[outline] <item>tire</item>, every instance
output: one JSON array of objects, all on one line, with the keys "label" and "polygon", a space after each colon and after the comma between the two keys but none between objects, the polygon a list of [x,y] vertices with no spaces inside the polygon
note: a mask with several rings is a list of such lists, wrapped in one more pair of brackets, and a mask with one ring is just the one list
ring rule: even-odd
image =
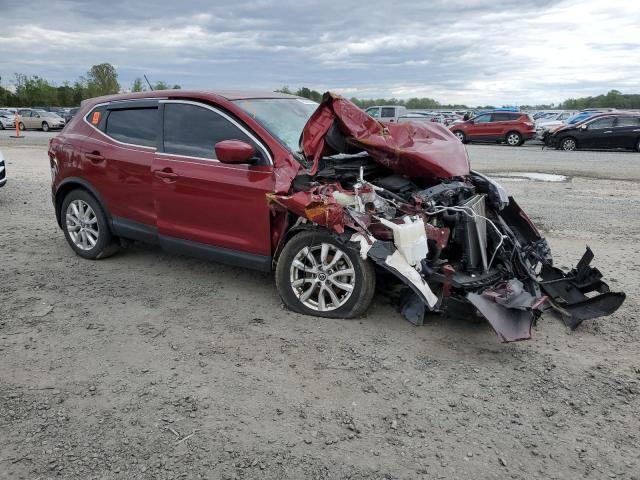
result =
[{"label": "tire", "polygon": [[463,131],[457,130],[456,130],[453,132],[456,137],[464,144],[468,142],[465,135]]},{"label": "tire", "polygon": [[516,131],[512,131],[507,133],[505,137],[505,141],[507,145],[515,147],[516,146],[520,146],[524,143],[522,135],[518,132]]},{"label": "tire", "polygon": [[[290,310],[307,315],[329,318],[354,318],[363,315],[371,303],[375,289],[375,271],[371,261],[362,259],[356,249],[349,248],[334,238],[328,231],[319,229],[298,233],[285,245],[278,260],[276,271],[276,283],[279,294],[284,303]],[[350,272],[342,276],[336,272]]]},{"label": "tire", "polygon": [[109,228],[106,215],[99,202],[90,193],[83,189],[77,189],[68,193],[62,202],[61,213],[63,230],[67,241],[76,254],[83,258],[94,260],[108,257],[116,252],[118,248]]},{"label": "tire", "polygon": [[561,149],[565,151],[573,151],[577,149],[577,144],[576,140],[572,137],[566,137],[561,140],[559,144]]},{"label": "tire", "polygon": [[0,130],[5,130],[5,127],[3,123],[1,121],[0,123]]},{"label": "tire", "polygon": [[48,132],[50,128],[48,123],[47,122],[43,122],[42,125],[42,129],[44,132]]},{"label": "tire", "polygon": [[640,152],[640,138],[638,138],[636,145],[636,151]]},{"label": "tire", "polygon": [[25,125],[21,122],[19,124],[19,130],[24,131],[26,131]]}]

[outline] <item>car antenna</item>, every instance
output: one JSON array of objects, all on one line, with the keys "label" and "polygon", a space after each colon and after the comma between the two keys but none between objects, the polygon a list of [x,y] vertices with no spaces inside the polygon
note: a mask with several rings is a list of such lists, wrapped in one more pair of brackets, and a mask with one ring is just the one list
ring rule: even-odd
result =
[{"label": "car antenna", "polygon": [[147,74],[143,74],[144,77],[151,91],[155,90],[154,89],[148,79],[146,75]]}]

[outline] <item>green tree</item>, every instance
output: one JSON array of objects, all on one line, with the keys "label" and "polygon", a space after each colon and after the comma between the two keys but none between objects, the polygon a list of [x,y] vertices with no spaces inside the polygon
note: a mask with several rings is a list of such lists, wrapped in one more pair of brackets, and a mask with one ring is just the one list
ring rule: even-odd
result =
[{"label": "green tree", "polygon": [[146,90],[141,78],[136,78],[133,83],[131,89],[132,92],[141,92]]},{"label": "green tree", "polygon": [[87,93],[92,97],[118,93],[120,89],[117,72],[114,66],[109,63],[101,63],[103,64],[93,65],[87,74],[86,84],[87,82]]}]

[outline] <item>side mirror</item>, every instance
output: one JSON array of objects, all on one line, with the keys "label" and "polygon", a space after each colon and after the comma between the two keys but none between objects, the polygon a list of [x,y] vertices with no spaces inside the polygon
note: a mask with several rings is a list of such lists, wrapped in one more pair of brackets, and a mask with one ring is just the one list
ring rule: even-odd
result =
[{"label": "side mirror", "polygon": [[252,158],[255,156],[255,151],[254,147],[244,141],[236,140],[225,140],[215,144],[215,151],[217,159],[222,163],[237,164],[244,164],[251,163]]},{"label": "side mirror", "polygon": [[580,126],[581,130],[586,130],[588,126],[585,124],[584,124]]},{"label": "side mirror", "polygon": [[40,118],[40,115],[36,115],[36,118]]}]

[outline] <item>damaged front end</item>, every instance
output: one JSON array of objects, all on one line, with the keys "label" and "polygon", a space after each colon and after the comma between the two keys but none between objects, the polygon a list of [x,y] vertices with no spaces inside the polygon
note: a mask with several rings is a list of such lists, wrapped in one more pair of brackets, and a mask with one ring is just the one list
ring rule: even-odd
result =
[{"label": "damaged front end", "polygon": [[554,267],[547,242],[514,200],[497,183],[477,172],[471,172],[465,147],[445,128],[436,124],[381,124],[341,97],[325,94],[323,101],[305,127],[302,138],[303,154],[310,164],[295,177],[289,194],[270,194],[270,200],[304,221],[327,228],[382,269],[393,274],[407,287],[401,302],[402,313],[412,324],[423,325],[426,310],[451,315],[461,312],[483,315],[503,342],[530,339],[532,325],[544,309],[551,307],[559,311],[568,327],[575,328],[584,320],[613,313],[624,302],[625,294],[610,292],[599,271],[589,266],[593,255],[589,248],[574,270],[566,273]]}]

